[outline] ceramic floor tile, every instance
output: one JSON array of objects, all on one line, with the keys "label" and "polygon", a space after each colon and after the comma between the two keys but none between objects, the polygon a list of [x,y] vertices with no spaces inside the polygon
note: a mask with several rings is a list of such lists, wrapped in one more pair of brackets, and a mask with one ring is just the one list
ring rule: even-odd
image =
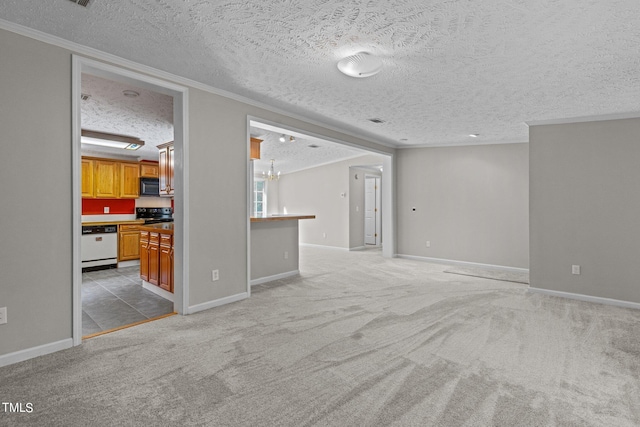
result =
[{"label": "ceramic floor tile", "polygon": [[83,318],[83,335],[89,334],[115,328],[173,312],[173,303],[143,288],[139,276],[139,266],[113,269],[83,273],[82,296]]},{"label": "ceramic floor tile", "polygon": [[82,316],[82,335],[85,336],[100,332],[103,330],[84,310]]}]

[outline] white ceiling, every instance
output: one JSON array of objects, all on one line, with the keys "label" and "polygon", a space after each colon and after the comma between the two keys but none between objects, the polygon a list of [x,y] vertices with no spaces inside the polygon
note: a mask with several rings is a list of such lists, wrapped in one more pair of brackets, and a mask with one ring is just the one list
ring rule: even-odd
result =
[{"label": "white ceiling", "polygon": [[[0,18],[194,80],[379,141],[400,146],[524,142],[528,141],[527,121],[595,115],[640,113],[640,3],[636,0],[482,0],[405,0],[367,1],[317,0],[206,1],[132,0],[121,2],[91,0],[87,9],[68,0],[31,1],[3,0]],[[361,50],[383,58],[383,70],[375,76],[361,80],[344,76],[336,69],[337,60]],[[380,118],[386,123],[372,124],[369,118]],[[479,138],[468,138],[471,133],[481,134]]]}]

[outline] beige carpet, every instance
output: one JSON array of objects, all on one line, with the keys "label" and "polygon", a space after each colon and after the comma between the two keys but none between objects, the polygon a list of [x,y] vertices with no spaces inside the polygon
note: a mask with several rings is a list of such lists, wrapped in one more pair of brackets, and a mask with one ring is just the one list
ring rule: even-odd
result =
[{"label": "beige carpet", "polygon": [[382,259],[377,251],[347,252],[306,247],[302,249],[302,276],[255,287],[251,299],[187,317],[176,316],[89,340],[79,347],[0,369],[0,397],[3,402],[33,402],[34,412],[29,414],[0,414],[0,425],[65,426],[551,426],[636,426],[640,424],[640,312],[528,293],[525,285],[443,273],[449,267],[402,259]]},{"label": "beige carpet", "polygon": [[497,270],[477,267],[461,267],[457,266],[455,267],[449,268],[444,271],[446,273],[457,274],[489,279],[514,282],[516,283],[529,284],[529,274],[522,272]]}]

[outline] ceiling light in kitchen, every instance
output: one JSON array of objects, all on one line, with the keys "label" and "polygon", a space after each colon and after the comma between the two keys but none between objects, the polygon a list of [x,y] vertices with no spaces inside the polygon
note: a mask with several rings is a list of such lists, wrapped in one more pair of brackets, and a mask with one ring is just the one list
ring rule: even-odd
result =
[{"label": "ceiling light in kitchen", "polygon": [[139,92],[137,92],[133,90],[124,90],[123,93],[124,96],[131,98],[135,98],[139,96],[140,95]]},{"label": "ceiling light in kitchen", "polygon": [[338,69],[343,73],[349,76],[359,78],[369,77],[378,73],[382,67],[382,63],[381,59],[366,52],[360,52],[347,57],[339,61],[337,65]]},{"label": "ceiling light in kitchen", "polygon": [[136,150],[145,145],[144,141],[134,137],[108,133],[86,130],[83,129],[81,135],[81,143],[83,144],[94,145],[131,150]]},{"label": "ceiling light in kitchen", "polygon": [[286,135],[282,134],[279,139],[280,142],[285,142],[286,138],[285,140],[285,136]]},{"label": "ceiling light in kitchen", "polygon": [[479,134],[469,134],[469,138],[470,137],[476,138],[480,136]]}]

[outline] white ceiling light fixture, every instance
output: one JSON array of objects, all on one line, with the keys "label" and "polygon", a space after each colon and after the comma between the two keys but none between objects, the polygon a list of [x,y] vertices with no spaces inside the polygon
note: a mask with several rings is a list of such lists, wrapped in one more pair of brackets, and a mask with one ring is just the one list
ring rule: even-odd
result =
[{"label": "white ceiling light fixture", "polygon": [[136,91],[132,90],[124,90],[123,93],[124,97],[135,98],[141,95],[140,94],[140,93]]},{"label": "white ceiling light fixture", "polygon": [[263,173],[263,176],[270,181],[277,180],[279,180],[280,176],[280,172],[275,173],[274,168],[274,159],[271,159],[271,165],[269,170],[267,173]]},{"label": "white ceiling light fixture", "polygon": [[296,140],[294,136],[290,136],[289,140],[291,141],[289,142],[296,142]]},{"label": "white ceiling light fixture", "polygon": [[130,150],[136,150],[142,147],[146,143],[138,138],[127,136],[87,130],[82,130],[81,135],[81,144],[95,145],[114,148],[118,148]]},{"label": "white ceiling light fixture", "polygon": [[286,138],[285,140],[285,135],[283,134],[279,137],[279,141],[281,142],[285,142]]},{"label": "white ceiling light fixture", "polygon": [[359,78],[363,78],[372,76],[378,73],[382,68],[382,61],[381,59],[366,52],[360,52],[347,57],[339,61],[337,65],[338,69],[343,73],[348,76]]},{"label": "white ceiling light fixture", "polygon": [[470,137],[476,138],[480,136],[480,134],[469,134],[469,138]]}]

